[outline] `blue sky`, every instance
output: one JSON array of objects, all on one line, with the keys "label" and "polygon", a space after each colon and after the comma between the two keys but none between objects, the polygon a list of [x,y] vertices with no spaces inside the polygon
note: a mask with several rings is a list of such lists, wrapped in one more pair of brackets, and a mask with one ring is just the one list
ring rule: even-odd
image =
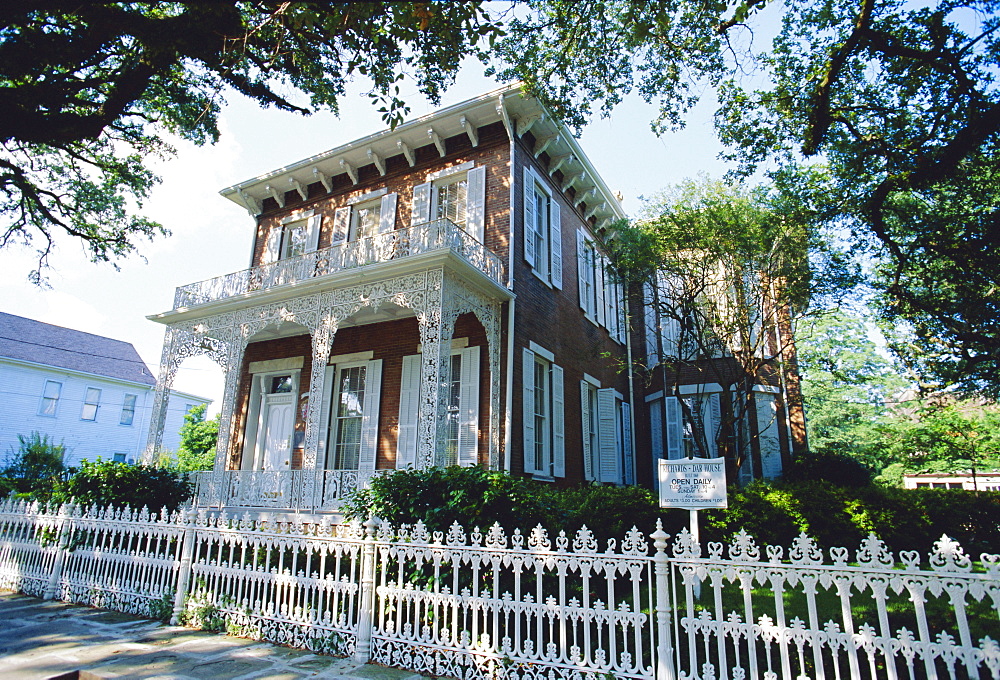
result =
[{"label": "blue sky", "polygon": [[[63,239],[51,259],[50,290],[27,283],[26,274],[33,265],[32,251],[11,246],[0,251],[3,273],[0,283],[0,310],[50,323],[131,342],[153,372],[157,374],[164,328],[144,316],[171,309],[175,287],[246,268],[249,262],[254,222],[244,209],[218,195],[220,189],[385,128],[377,112],[367,99],[356,94],[343,100],[339,119],[327,113],[308,117],[261,108],[235,95],[221,116],[222,137],[218,145],[199,148],[179,141],[177,157],[154,166],[163,179],[143,208],[144,214],[164,224],[174,234],[141,247],[145,260],[134,256],[121,263],[117,273],[110,265],[89,263],[78,244]],[[720,177],[727,168],[717,157],[721,149],[712,130],[713,101],[704,102],[689,115],[686,130],[657,138],[649,129],[656,110],[632,95],[606,119],[594,119],[582,133],[580,144],[611,189],[622,192],[624,209],[631,215],[639,212],[640,198],[700,173]],[[175,388],[216,399],[221,396],[221,374],[207,361],[188,360],[181,368]],[[484,77],[478,63],[470,63],[444,98],[443,105],[458,102],[498,87],[498,83]],[[435,110],[413,90],[403,93],[413,118]]]}]

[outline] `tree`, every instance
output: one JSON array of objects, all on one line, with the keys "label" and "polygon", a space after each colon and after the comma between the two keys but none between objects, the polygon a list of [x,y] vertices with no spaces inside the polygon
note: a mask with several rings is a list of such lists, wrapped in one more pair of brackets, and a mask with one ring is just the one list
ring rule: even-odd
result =
[{"label": "tree", "polygon": [[796,347],[804,401],[810,454],[844,454],[858,459],[876,470],[883,468],[889,461],[875,457],[872,447],[893,417],[896,401],[913,384],[902,375],[898,364],[889,357],[879,353],[877,345],[869,338],[869,330],[862,318],[851,313],[836,310],[805,319],[796,330]]},{"label": "tree", "polygon": [[[906,3],[894,0],[770,3],[766,0],[718,3],[683,0],[649,3],[564,0],[532,3],[532,11],[512,22],[499,50],[506,63],[500,75],[522,78],[573,125],[581,125],[595,108],[605,113],[633,88],[661,108],[654,129],[679,127],[703,83],[716,87],[720,103],[715,125],[745,174],[762,167],[774,169],[776,181],[792,186],[822,209],[828,228],[851,234],[853,251],[868,265],[882,316],[911,323],[930,369],[942,380],[996,395],[1000,392],[1000,332],[995,321],[1000,310],[1000,266],[995,255],[1000,242],[1000,189],[997,147],[1000,140],[1000,93],[995,76],[1000,57],[1000,20],[996,0],[941,0],[929,3]],[[779,12],[780,29],[768,48],[756,49],[751,38],[768,27],[769,12]],[[802,167],[802,158],[822,159],[822,165]]]},{"label": "tree", "polygon": [[416,2],[333,3],[230,2],[212,3],[80,3],[71,7],[34,2],[6,3],[0,11],[0,157],[0,246],[39,241],[38,281],[59,233],[81,238],[94,261],[112,262],[133,252],[141,240],[167,234],[163,226],[133,213],[158,179],[145,165],[145,157],[174,153],[162,136],[168,132],[200,145],[218,139],[217,116],[225,94],[235,92],[267,106],[305,114],[319,107],[335,111],[349,80],[368,79],[368,93],[390,125],[398,123],[408,109],[399,96],[401,80],[410,76],[429,99],[437,103],[441,90],[452,82],[463,56],[481,54],[480,39],[495,37],[500,29],[489,21],[479,2],[442,3]]},{"label": "tree", "polygon": [[46,435],[33,430],[30,435],[17,435],[19,445],[16,451],[12,448],[8,453],[4,466],[0,471],[0,497],[10,493],[24,494],[43,499],[47,499],[56,483],[60,480],[65,470],[64,463],[66,448],[62,443],[57,444]]},{"label": "tree", "polygon": [[[811,299],[821,293],[828,279],[813,274],[823,254],[806,218],[782,197],[760,189],[749,191],[705,180],[686,182],[651,199],[643,220],[616,228],[613,258],[618,274],[634,286],[643,286],[648,338],[657,338],[647,364],[661,366],[665,395],[674,393],[674,385],[717,383],[728,398],[720,400],[718,429],[708,432],[696,398],[679,398],[681,414],[698,456],[706,457],[714,449],[727,458],[731,479],[750,457],[750,439],[740,427],[756,404],[753,386],[783,380],[794,351],[791,341],[794,322],[808,311]],[[811,266],[810,252],[818,253]]]},{"label": "tree", "polygon": [[211,470],[214,465],[219,425],[219,414],[210,420],[205,419],[207,405],[202,404],[192,408],[184,415],[184,423],[179,430],[180,444],[177,454],[177,470],[181,472],[190,472]]}]

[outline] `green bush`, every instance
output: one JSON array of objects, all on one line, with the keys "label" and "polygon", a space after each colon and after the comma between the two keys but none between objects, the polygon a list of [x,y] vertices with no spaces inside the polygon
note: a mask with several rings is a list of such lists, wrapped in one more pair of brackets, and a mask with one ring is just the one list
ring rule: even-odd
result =
[{"label": "green bush", "polygon": [[11,449],[3,467],[0,471],[0,499],[11,493],[33,500],[48,500],[55,486],[63,476],[65,472],[63,460],[67,450],[62,443],[57,444],[46,435],[33,430],[30,435],[18,435],[18,450]]},{"label": "green bush", "polygon": [[129,506],[137,509],[144,507],[156,513],[163,507],[173,512],[185,501],[191,497],[192,487],[186,476],[167,469],[98,459],[93,462],[83,460],[78,468],[71,468],[69,478],[57,484],[53,500],[60,503],[72,502],[88,507],[94,505],[104,507],[111,505],[118,507]]},{"label": "green bush", "polygon": [[781,479],[792,482],[801,482],[818,481],[841,487],[861,488],[869,486],[873,479],[873,471],[856,458],[844,453],[824,451],[806,453],[796,457],[785,469]]}]

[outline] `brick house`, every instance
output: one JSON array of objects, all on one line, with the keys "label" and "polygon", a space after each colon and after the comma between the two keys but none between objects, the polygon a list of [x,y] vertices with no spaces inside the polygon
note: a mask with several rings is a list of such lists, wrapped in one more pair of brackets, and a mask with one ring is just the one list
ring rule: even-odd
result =
[{"label": "brick house", "polygon": [[[178,288],[173,310],[148,317],[167,326],[159,385],[166,389],[183,358],[204,353],[219,362],[226,375],[216,470],[200,480],[199,502],[228,507],[333,510],[343,496],[380,470],[450,464],[488,466],[566,486],[587,481],[630,485],[638,480],[636,457],[649,459],[649,446],[633,437],[636,419],[650,417],[634,408],[634,375],[623,369],[642,330],[630,333],[625,291],[604,274],[602,244],[608,225],[625,213],[572,136],[534,100],[506,87],[230,187],[220,193],[247,209],[256,221],[252,261],[246,270]],[[151,430],[154,443],[161,423],[154,419]]]}]

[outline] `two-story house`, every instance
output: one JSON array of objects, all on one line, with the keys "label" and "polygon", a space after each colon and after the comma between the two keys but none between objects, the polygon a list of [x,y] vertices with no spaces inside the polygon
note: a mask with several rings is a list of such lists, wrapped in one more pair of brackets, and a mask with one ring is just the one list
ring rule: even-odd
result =
[{"label": "two-story house", "polygon": [[[0,381],[3,407],[0,411],[0,462],[19,449],[18,435],[28,436],[35,431],[66,447],[65,464],[70,467],[85,458],[137,462],[146,450],[156,380],[131,343],[0,312]],[[164,400],[162,449],[176,451],[184,416],[191,407],[210,403],[209,399],[171,390],[168,400]]]},{"label": "two-story house", "polygon": [[[216,471],[200,481],[199,501],[219,506],[327,510],[377,471],[439,465],[483,465],[566,486],[586,481],[621,484],[635,482],[637,453],[649,460],[649,447],[634,441],[633,376],[629,369],[631,337],[624,290],[605,273],[605,229],[625,213],[571,134],[536,101],[505,87],[222,190],[222,195],[246,208],[255,219],[253,256],[248,269],[178,288],[173,309],[148,318],[167,325],[159,386],[167,390],[182,359],[205,353],[221,365],[226,377]],[[163,423],[154,416],[151,449]]]}]

